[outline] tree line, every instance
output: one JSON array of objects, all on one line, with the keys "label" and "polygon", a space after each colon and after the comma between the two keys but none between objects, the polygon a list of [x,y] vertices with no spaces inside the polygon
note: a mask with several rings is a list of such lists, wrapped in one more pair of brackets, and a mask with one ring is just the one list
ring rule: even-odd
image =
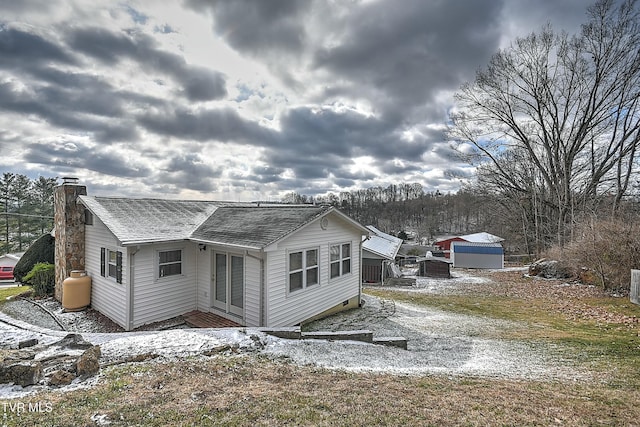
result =
[{"label": "tree line", "polygon": [[27,175],[4,172],[0,178],[0,232],[2,236],[0,251],[4,253],[23,252],[40,236],[51,231],[53,227],[53,217],[54,213],[53,200],[54,189],[58,184],[58,178],[42,177],[31,179]]},{"label": "tree line", "polygon": [[311,203],[332,205],[364,225],[372,225],[381,230],[390,234],[397,235],[402,232],[411,232],[421,241],[431,244],[438,238],[447,235],[466,234],[485,231],[507,239],[507,246],[510,251],[520,253],[531,253],[527,247],[519,226],[519,222],[515,222],[497,207],[495,195],[486,193],[473,186],[467,186],[454,193],[444,193],[437,191],[426,192],[420,183],[400,183],[384,187],[380,186],[315,196],[302,195],[295,192],[289,193],[281,200],[286,203]]}]

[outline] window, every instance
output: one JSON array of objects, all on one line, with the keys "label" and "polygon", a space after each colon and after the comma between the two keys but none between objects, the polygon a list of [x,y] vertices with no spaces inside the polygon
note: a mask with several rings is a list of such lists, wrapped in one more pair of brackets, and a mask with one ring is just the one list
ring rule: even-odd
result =
[{"label": "window", "polygon": [[351,271],[351,243],[343,243],[345,244],[331,245],[330,248],[330,277],[333,278],[350,273]]},{"label": "window", "polygon": [[309,249],[305,250],[299,251],[289,253],[289,291],[291,292],[303,289],[309,286],[317,285],[319,282],[319,277],[318,270],[319,266],[318,259],[318,249]]},{"label": "window", "polygon": [[106,248],[101,248],[101,277],[110,277],[115,279],[117,283],[122,283],[122,252],[118,251],[111,250]]},{"label": "window", "polygon": [[108,258],[107,256],[108,263],[107,276],[110,277],[116,278],[117,276],[117,252],[109,250],[108,251]]},{"label": "window", "polygon": [[164,251],[158,252],[159,256],[159,262],[158,277],[163,277],[177,275],[182,275],[182,250],[172,250],[170,251]]}]

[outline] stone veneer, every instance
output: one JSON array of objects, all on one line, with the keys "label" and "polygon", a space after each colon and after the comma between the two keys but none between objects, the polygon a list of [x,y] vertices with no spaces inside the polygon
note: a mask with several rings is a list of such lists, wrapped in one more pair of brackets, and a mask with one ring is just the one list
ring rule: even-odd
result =
[{"label": "stone veneer", "polygon": [[54,195],[55,254],[55,297],[58,301],[62,301],[62,283],[70,274],[71,270],[85,270],[85,207],[77,201],[78,196],[87,194],[86,187],[75,183],[75,179],[65,179],[62,185],[55,188]]}]

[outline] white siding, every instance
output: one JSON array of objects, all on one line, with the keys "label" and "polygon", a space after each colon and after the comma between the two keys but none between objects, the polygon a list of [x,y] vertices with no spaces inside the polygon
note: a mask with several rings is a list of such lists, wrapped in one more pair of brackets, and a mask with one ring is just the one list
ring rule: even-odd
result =
[{"label": "white siding", "polygon": [[[360,288],[360,275],[359,254],[361,237],[360,231],[344,221],[339,216],[330,214],[328,227],[322,229],[319,221],[315,221],[277,244],[277,249],[268,253],[267,274],[267,304],[268,308],[267,327],[292,326],[358,295]],[[320,284],[290,293],[288,291],[287,251],[306,249],[319,248],[319,270]],[[351,243],[351,273],[333,279],[329,279],[329,245],[342,243]]]},{"label": "white siding", "polygon": [[[127,324],[126,285],[128,278],[128,258],[126,248],[118,247],[118,243],[115,237],[98,218],[94,216],[94,225],[86,225],[85,230],[85,269],[92,279],[91,306],[118,324],[126,329]],[[117,284],[114,278],[101,276],[101,247],[114,251],[119,251],[123,252],[122,261],[122,284]]]},{"label": "white siding", "polygon": [[[168,319],[196,309],[197,289],[196,281],[198,250],[197,243],[186,242],[147,245],[141,246],[135,257],[135,275],[133,283],[133,324],[134,328],[150,323]],[[158,278],[158,251],[178,250],[182,249],[182,275]]]},{"label": "white siding", "polygon": [[261,326],[260,304],[261,282],[261,261],[253,257],[260,257],[260,253],[254,253],[250,252],[250,256],[245,256],[245,288],[244,293],[245,299],[244,301],[245,325],[252,327]]},{"label": "white siding", "polygon": [[211,288],[212,266],[211,267],[212,251],[211,246],[207,246],[205,250],[202,251],[198,250],[197,265],[197,309],[203,312],[207,312],[210,311],[211,301]]}]

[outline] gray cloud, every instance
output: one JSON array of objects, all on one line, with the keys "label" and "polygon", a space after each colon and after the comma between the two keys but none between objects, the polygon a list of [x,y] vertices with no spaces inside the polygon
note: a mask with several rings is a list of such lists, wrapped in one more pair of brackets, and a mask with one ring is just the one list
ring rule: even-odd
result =
[{"label": "gray cloud", "polygon": [[273,140],[273,132],[255,123],[242,118],[236,111],[228,108],[195,110],[184,108],[179,108],[172,111],[165,110],[141,115],[137,119],[139,124],[160,135],[166,135],[181,138],[203,141],[239,142],[258,146],[269,145]]},{"label": "gray cloud", "polygon": [[218,178],[222,175],[221,169],[213,167],[204,163],[200,155],[190,153],[175,156],[171,158],[167,167],[164,173],[158,175],[158,182],[162,182],[183,188],[205,192],[209,192],[214,191],[217,187],[215,183]]},{"label": "gray cloud", "polygon": [[9,27],[5,24],[0,24],[0,56],[2,60],[0,67],[5,68],[28,72],[30,67],[37,65],[41,65],[51,62],[70,65],[75,65],[76,61],[73,56],[60,46],[44,38],[43,36],[24,31],[16,28]]},{"label": "gray cloud", "polygon": [[124,158],[117,150],[109,151],[100,147],[91,147],[75,142],[67,141],[67,142],[39,144],[35,143],[31,144],[26,148],[25,161],[46,165],[54,170],[65,171],[74,170],[80,168],[92,170],[106,175],[119,177],[138,178],[149,176],[151,171],[148,167]]},{"label": "gray cloud", "polygon": [[191,101],[204,101],[220,99],[227,95],[225,77],[217,71],[188,65],[182,56],[160,50],[154,39],[147,35],[132,31],[128,34],[124,33],[116,33],[102,28],[86,27],[69,32],[67,40],[70,46],[77,51],[94,58],[108,65],[114,65],[125,59],[132,59],[138,62],[142,69],[149,72],[159,71],[175,78],[179,86],[178,91],[182,93]]},{"label": "gray cloud", "polygon": [[260,56],[278,54],[295,54],[304,48],[307,40],[305,25],[301,18],[308,10],[312,3],[308,1],[288,0],[280,0],[260,1],[244,0],[228,1],[190,0],[185,3],[196,10],[210,10],[216,33],[225,37],[231,46],[238,50]]},{"label": "gray cloud", "polygon": [[[506,40],[537,30],[548,21],[573,33],[584,19],[585,4],[580,0],[488,0],[337,2],[322,0],[226,1],[186,0],[187,16],[200,15],[193,23],[212,30],[208,38],[192,45],[189,18],[168,16],[160,3],[139,2],[134,10],[132,6],[76,0],[73,8],[62,7],[62,2],[29,0],[3,4],[0,25],[0,143],[3,149],[20,141],[24,150],[10,150],[15,171],[34,167],[53,174],[72,173],[94,178],[93,189],[137,194],[141,191],[178,195],[183,188],[207,194],[230,190],[278,193],[293,191],[309,194],[397,182],[414,176],[427,188],[454,188],[472,173],[451,151],[441,130],[452,102],[450,94],[473,75]],[[224,142],[225,157],[238,160],[213,166],[206,150],[219,145]],[[138,189],[104,183],[96,174],[123,177]],[[219,69],[202,65],[227,56],[234,66],[219,62]],[[368,171],[354,159],[365,156],[371,165]],[[247,156],[247,147],[253,148],[253,156]]]}]

